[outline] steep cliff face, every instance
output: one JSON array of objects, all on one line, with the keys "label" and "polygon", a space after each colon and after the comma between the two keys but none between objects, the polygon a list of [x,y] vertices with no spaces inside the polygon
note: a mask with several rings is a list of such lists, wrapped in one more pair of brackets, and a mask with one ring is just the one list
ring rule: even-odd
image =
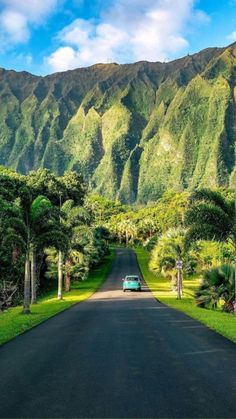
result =
[{"label": "steep cliff face", "polygon": [[143,62],[127,65],[110,64],[106,65],[99,64],[88,68],[59,73],[44,77],[38,77],[25,73],[17,73],[13,71],[0,70],[0,164],[14,168],[23,173],[39,167],[47,167],[61,175],[66,169],[80,169],[93,190],[113,199],[118,198],[123,202],[144,202],[157,199],[166,189],[182,189],[203,186],[227,185],[236,178],[235,162],[236,116],[235,110],[236,84],[236,45],[224,49],[214,48],[168,63],[153,63]]}]

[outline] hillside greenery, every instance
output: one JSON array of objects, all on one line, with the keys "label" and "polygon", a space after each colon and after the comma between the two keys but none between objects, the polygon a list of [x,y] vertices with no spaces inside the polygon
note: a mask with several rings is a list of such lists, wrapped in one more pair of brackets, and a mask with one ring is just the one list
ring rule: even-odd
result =
[{"label": "hillside greenery", "polygon": [[81,172],[93,193],[102,195],[114,201],[118,200],[124,204],[153,202],[160,198],[165,191],[170,190],[177,192],[203,187],[235,186],[235,154],[234,150],[235,130],[235,83],[236,45],[225,48],[211,48],[169,63],[155,63],[141,62],[127,65],[107,64],[55,74],[45,77],[37,77],[24,72],[18,73],[1,69],[0,98],[1,102],[0,117],[0,163],[14,169],[23,174],[42,168],[50,169],[55,175],[62,175],[68,170]]},{"label": "hillside greenery", "polygon": [[[84,280],[94,291],[105,277],[106,268],[101,263],[105,257],[110,267],[109,248],[111,244],[135,248],[146,280],[158,299],[208,324],[216,331],[216,318],[220,321],[220,332],[233,339],[236,309],[235,294],[236,282],[236,219],[235,194],[236,180],[235,157],[235,87],[236,43],[227,48],[206,50],[170,63],[151,63],[143,62],[127,65],[99,65],[44,77],[37,77],[24,73],[1,70],[0,97],[0,164],[0,204],[0,321],[6,320],[7,327],[14,318],[13,336],[89,295]],[[14,317],[23,311],[23,319],[32,312],[39,315],[26,321]],[[176,265],[180,259],[184,265],[180,273]],[[229,326],[226,333],[222,332],[227,322]]]}]

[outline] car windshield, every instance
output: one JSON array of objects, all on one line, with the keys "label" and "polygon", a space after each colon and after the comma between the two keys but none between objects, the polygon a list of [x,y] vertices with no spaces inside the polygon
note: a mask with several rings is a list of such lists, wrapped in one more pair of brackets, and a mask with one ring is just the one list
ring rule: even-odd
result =
[{"label": "car windshield", "polygon": [[140,279],[136,276],[126,276],[126,278],[124,278],[128,281],[137,281]]}]

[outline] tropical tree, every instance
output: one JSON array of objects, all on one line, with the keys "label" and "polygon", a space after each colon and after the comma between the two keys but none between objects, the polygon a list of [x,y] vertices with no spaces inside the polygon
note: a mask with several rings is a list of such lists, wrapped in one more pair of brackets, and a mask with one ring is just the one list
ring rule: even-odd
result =
[{"label": "tropical tree", "polygon": [[87,185],[83,177],[80,173],[73,171],[66,171],[63,176],[57,178],[61,186],[62,191],[64,187],[65,192],[65,196],[63,196],[63,202],[67,200],[73,200],[75,205],[77,206],[81,206],[85,203],[84,202],[87,191]]},{"label": "tropical tree", "polygon": [[[71,281],[73,279],[85,279],[91,266],[95,265],[100,262],[101,259],[107,251],[108,231],[103,227],[96,227],[93,222],[94,220],[93,214],[87,208],[76,206],[72,200],[68,200],[62,205],[61,212],[61,223],[66,230],[69,238],[69,246],[63,254],[63,262],[59,264],[61,251],[58,255],[53,249],[46,249],[48,269],[46,275],[49,278],[55,278],[56,271],[61,281],[61,285],[59,289],[62,293],[62,278],[64,278],[64,288],[67,293],[70,289]],[[61,298],[59,294],[57,298]]]},{"label": "tropical tree", "polygon": [[151,270],[155,272],[160,273],[164,276],[171,279],[173,289],[178,291],[178,297],[181,298],[182,294],[182,269],[178,270],[176,266],[178,261],[183,261],[183,267],[186,273],[192,272],[195,266],[196,262],[194,254],[186,249],[185,242],[186,230],[182,228],[174,229],[174,228],[169,230],[161,236],[159,238],[157,243],[153,249],[151,255],[150,263],[149,265]]},{"label": "tropical tree", "polygon": [[8,240],[9,225],[14,232],[12,221],[16,219],[21,220],[21,214],[18,207],[16,206],[14,202],[9,202],[0,196],[0,276],[5,280],[7,278],[8,281],[17,284],[18,290],[22,289],[21,282],[23,272],[22,267],[22,258],[21,256],[24,244],[20,237],[16,234],[11,236],[11,240]]},{"label": "tropical tree", "polygon": [[62,227],[59,221],[59,214],[56,208],[52,204],[49,199],[43,196],[39,196],[32,201],[29,215],[27,228],[28,228],[29,246],[31,261],[31,302],[32,304],[36,303],[36,290],[37,268],[36,266],[38,253],[47,246],[53,245],[60,249],[68,247],[68,239],[67,232]]},{"label": "tropical tree", "polygon": [[126,207],[120,204],[122,203],[118,202],[115,202],[108,199],[99,195],[89,195],[85,200],[85,207],[93,213],[95,219],[95,223],[98,225],[102,225],[110,221],[111,217],[112,217],[125,212]]},{"label": "tropical tree", "polygon": [[[25,176],[20,175],[8,169],[0,167],[0,260],[0,275],[9,278],[19,278],[19,287],[21,287],[22,273],[22,260],[24,259],[24,270],[25,274],[24,287],[24,313],[29,312],[29,302],[31,296],[31,303],[36,302],[36,278],[43,260],[45,246],[57,249],[61,257],[58,262],[61,267],[58,272],[62,272],[63,256],[67,254],[68,244],[71,238],[71,232],[66,223],[60,223],[60,214],[59,207],[62,202],[73,199],[75,206],[82,206],[86,191],[86,186],[81,175],[75,172],[66,172],[62,177],[57,177],[47,169],[40,169]],[[83,257],[81,252],[76,255],[77,261]],[[65,262],[69,266],[70,258]],[[75,258],[75,250],[72,257]]]},{"label": "tropical tree", "polygon": [[[30,301],[35,304],[36,300],[36,255],[38,250],[46,246],[53,245],[64,247],[67,242],[67,237],[62,231],[58,222],[59,218],[55,213],[55,210],[50,201],[45,196],[39,196],[32,201],[31,202],[30,190],[25,186],[20,192],[21,198],[17,199],[16,202],[18,211],[5,223],[5,229],[6,233],[4,238],[4,242],[14,243],[14,245],[19,246],[24,253],[25,257],[24,292],[23,314],[30,313]],[[32,269],[30,269],[30,264],[31,263]],[[30,290],[32,290],[32,294],[31,296]]]},{"label": "tropical tree", "polygon": [[86,192],[86,186],[84,181],[82,177],[79,173],[72,171],[66,171],[63,176],[58,177],[53,174],[49,169],[41,168],[35,171],[30,171],[28,175],[24,178],[27,185],[30,189],[33,197],[34,198],[40,195],[46,196],[53,204],[59,207],[61,201],[62,203],[69,199],[72,199],[76,205],[82,205]]},{"label": "tropical tree", "polygon": [[158,231],[158,224],[155,218],[147,214],[144,215],[146,216],[140,218],[137,223],[138,237],[145,246],[149,245],[149,244],[152,240],[154,236]]},{"label": "tropical tree", "polygon": [[60,200],[60,195],[65,196],[66,193],[64,185],[62,185],[57,177],[48,169],[44,168],[39,169],[34,171],[30,171],[25,180],[28,187],[31,193],[32,199],[34,199],[38,196],[44,196],[48,198],[53,205],[59,206]]},{"label": "tropical tree", "polygon": [[[74,259],[81,260],[83,251],[81,246],[78,243],[78,234],[83,226],[90,224],[91,220],[91,215],[88,210],[80,206],[76,206],[73,200],[68,200],[61,206],[61,221],[66,229],[70,239],[66,254],[65,255],[65,290],[67,293],[70,289],[71,279],[71,273]],[[58,274],[60,279],[63,277],[63,263],[60,258],[61,258],[59,253],[59,260],[58,264],[59,270]],[[57,296],[60,298],[60,295]]]},{"label": "tropical tree", "polygon": [[[223,242],[228,241],[231,243],[234,249],[235,259],[235,265],[236,263],[236,216],[235,203],[233,199],[227,198],[219,192],[206,189],[202,189],[194,192],[190,198],[191,206],[186,215],[185,220],[186,224],[189,228],[186,238],[186,245],[190,246],[191,242],[202,240],[207,240]],[[235,271],[235,293],[234,312],[236,316],[236,268]]]},{"label": "tropical tree", "polygon": [[205,272],[204,274],[202,283],[199,289],[195,295],[198,306],[206,308],[211,308],[215,309],[218,305],[221,300],[224,300],[223,310],[233,312],[234,308],[234,283],[235,269],[230,265],[222,265],[221,267],[217,267]]},{"label": "tropical tree", "polygon": [[137,236],[137,228],[135,224],[131,218],[124,218],[117,224],[117,228],[118,236],[119,236],[125,240],[126,247],[127,245],[128,247],[129,243],[133,244],[134,242],[134,240]]}]

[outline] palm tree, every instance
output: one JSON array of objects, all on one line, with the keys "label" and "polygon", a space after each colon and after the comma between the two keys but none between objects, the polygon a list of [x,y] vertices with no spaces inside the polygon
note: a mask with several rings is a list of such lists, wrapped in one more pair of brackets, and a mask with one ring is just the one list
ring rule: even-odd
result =
[{"label": "palm tree", "polygon": [[[21,246],[21,248],[24,252],[25,256],[24,294],[23,313],[26,314],[30,313],[30,302],[35,303],[36,301],[36,257],[38,250],[50,245],[59,246],[65,246],[67,238],[65,234],[61,230],[58,222],[58,218],[54,208],[48,198],[40,195],[31,202],[31,199],[27,188],[22,191],[21,200],[18,200],[18,211],[11,217],[10,217],[5,225],[6,229],[6,234],[4,240]],[[32,269],[30,269],[30,261],[31,265]]]},{"label": "palm tree", "polygon": [[38,196],[31,204],[29,216],[27,220],[28,239],[29,241],[28,245],[31,258],[31,303],[36,303],[36,270],[37,253],[46,246],[55,246],[58,248],[63,248],[67,246],[67,237],[66,232],[62,230],[62,227],[59,223],[59,215],[55,207],[54,208],[49,199],[43,196]]},{"label": "palm tree", "polygon": [[[4,264],[7,263],[7,265],[11,264],[12,266],[13,281],[16,283],[21,280],[22,270],[21,261],[22,263],[22,258],[19,258],[20,254],[25,254],[25,242],[22,236],[22,232],[24,232],[24,226],[22,222],[22,215],[19,207],[13,202],[9,202],[2,197],[0,197],[0,231],[1,253],[1,268],[5,269],[4,268]],[[16,265],[18,258],[20,259],[18,264]],[[18,267],[18,273],[14,268]],[[17,278],[17,274],[20,276]],[[8,268],[8,272],[10,273]]]},{"label": "palm tree", "polygon": [[[190,198],[191,206],[186,215],[186,224],[189,228],[186,238],[186,245],[189,246],[191,242],[201,240],[217,241],[221,242],[230,241],[234,249],[235,257],[235,265],[236,263],[236,216],[235,201],[232,199],[227,199],[218,192],[205,189],[193,192]],[[234,307],[234,313],[236,316],[236,270],[235,268],[234,290],[235,288]]]},{"label": "palm tree", "polygon": [[[76,252],[83,253],[81,246],[77,243],[78,239],[78,234],[81,234],[81,229],[84,231],[91,222],[91,215],[89,211],[83,207],[79,206],[76,206],[73,200],[67,200],[61,207],[61,222],[64,227],[67,231],[70,238],[70,244],[67,249],[65,256],[65,279],[64,284],[65,292],[70,291],[71,279],[71,271],[73,263],[74,257],[78,257],[78,253],[74,253]],[[59,283],[62,284],[63,272],[63,262],[62,260],[63,256],[60,251],[58,261],[58,271]],[[61,297],[60,290],[61,290],[61,286],[60,284],[59,289],[58,299],[62,298]],[[85,238],[88,233],[86,230]],[[91,232],[89,228],[89,235]]]},{"label": "palm tree", "polygon": [[196,299],[198,306],[208,308],[216,309],[220,300],[224,301],[223,309],[226,311],[233,312],[234,308],[233,301],[234,303],[234,274],[235,276],[234,268],[230,265],[223,265],[220,267],[214,268],[210,270],[205,272],[202,283],[199,289],[196,293]]},{"label": "palm tree", "polygon": [[124,236],[126,245],[128,247],[130,241],[133,245],[135,239],[137,235],[137,230],[136,226],[132,220],[130,219],[122,219],[118,224],[118,229],[120,236]]},{"label": "palm tree", "polygon": [[172,278],[172,282],[175,289],[176,277],[176,273],[178,277],[177,284],[178,298],[181,299],[183,290],[182,279],[182,270],[176,270],[176,262],[180,260],[185,260],[187,256],[185,245],[185,238],[186,230],[180,228],[178,229],[170,229],[160,237],[157,244],[154,248],[152,254],[150,265],[151,269],[154,270],[161,271],[164,275]]}]

